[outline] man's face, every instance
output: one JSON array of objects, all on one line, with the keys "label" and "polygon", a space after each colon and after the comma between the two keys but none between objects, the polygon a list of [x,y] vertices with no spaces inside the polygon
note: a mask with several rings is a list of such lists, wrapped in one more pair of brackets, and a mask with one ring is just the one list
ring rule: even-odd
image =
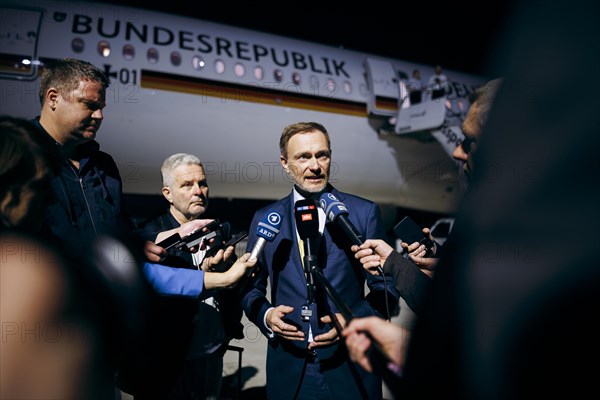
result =
[{"label": "man's face", "polygon": [[313,132],[301,133],[296,134],[289,139],[287,150],[287,157],[280,156],[281,163],[284,169],[292,178],[295,184],[301,189],[311,193],[317,193],[325,189],[329,179],[331,157],[331,153],[325,135],[319,131],[311,131]]},{"label": "man's face", "polygon": [[85,142],[94,139],[103,119],[103,114],[102,110],[105,106],[105,90],[99,83],[90,81],[81,81],[77,89],[64,95],[56,91],[52,97],[52,102],[57,120],[58,127],[61,134],[60,138],[62,143],[70,141]]},{"label": "man's face", "polygon": [[471,106],[462,125],[462,131],[465,136],[465,138],[461,144],[454,150],[453,155],[455,159],[463,162],[463,171],[469,180],[474,167],[473,160],[473,156],[476,150],[480,134],[480,111],[478,103],[474,102]]},{"label": "man's face", "polygon": [[[206,211],[208,204],[208,196],[209,190],[204,170],[200,165],[192,164],[187,165],[180,165],[173,170],[174,180],[172,187],[163,187],[163,195],[171,204],[172,210],[174,207],[175,214],[179,214],[187,221],[195,219]],[[178,220],[178,215],[175,215]]]}]

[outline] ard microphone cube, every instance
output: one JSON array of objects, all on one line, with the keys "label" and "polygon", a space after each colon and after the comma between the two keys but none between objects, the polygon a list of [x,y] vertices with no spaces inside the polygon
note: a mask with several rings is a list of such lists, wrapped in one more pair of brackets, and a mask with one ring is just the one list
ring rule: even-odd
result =
[{"label": "ard microphone cube", "polygon": [[280,214],[274,211],[269,210],[258,224],[256,230],[256,232],[258,239],[254,247],[251,252],[249,259],[252,260],[257,258],[262,251],[267,242],[272,242],[279,232],[282,220],[282,218]]}]

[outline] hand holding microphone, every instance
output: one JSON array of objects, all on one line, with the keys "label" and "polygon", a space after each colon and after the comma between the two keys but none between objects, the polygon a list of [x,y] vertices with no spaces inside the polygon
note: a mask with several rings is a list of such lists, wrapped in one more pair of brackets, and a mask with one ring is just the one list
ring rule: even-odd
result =
[{"label": "hand holding microphone", "polygon": [[[368,249],[370,246],[363,246],[364,241],[361,234],[348,218],[349,213],[347,207],[331,193],[323,193],[320,197],[320,205],[325,212],[328,221],[332,222],[339,226],[353,244],[364,250]],[[374,259],[368,259],[369,267],[365,266],[365,269],[372,274],[376,274],[375,271],[383,276],[383,271],[380,263],[373,264]],[[371,255],[374,255],[373,250],[371,250]],[[362,254],[367,255],[363,252]]]},{"label": "hand holding microphone", "polygon": [[272,242],[279,232],[279,230],[282,220],[282,218],[280,214],[274,211],[268,211],[263,218],[258,224],[256,231],[258,238],[250,254],[249,260],[257,259],[267,242]]},{"label": "hand holding microphone", "polygon": [[384,241],[380,239],[368,239],[361,246],[352,245],[352,251],[355,251],[355,258],[358,259],[366,270],[373,275],[376,275],[380,273],[381,266],[384,265],[387,259],[394,249]]},{"label": "hand holding microphone", "polygon": [[[361,251],[368,251],[373,253],[372,246],[378,241],[370,240],[364,242],[361,234],[348,219],[348,210],[344,204],[340,201],[331,193],[323,193],[320,197],[320,205],[323,209],[329,221],[334,223],[342,229],[354,246],[358,246]],[[397,366],[386,352],[385,352],[376,341],[371,341],[361,348],[363,352],[368,348],[369,357],[370,364],[375,372],[382,376],[385,382],[390,384],[398,377],[400,372]],[[354,320],[354,316],[350,311],[346,311],[345,315],[347,322]],[[379,263],[375,267],[383,277],[383,271]],[[389,306],[385,296],[387,313],[389,316]],[[353,331],[346,331],[347,336]]]},{"label": "hand holding microphone", "polygon": [[[267,242],[272,242],[279,232],[282,220],[281,214],[275,211],[269,210],[258,224],[256,230],[256,234],[258,238],[248,258],[248,262],[256,262],[252,268],[247,274],[248,276],[252,277],[258,265],[256,261],[264,249]],[[240,286],[240,291],[244,292],[250,280],[246,279]]]}]

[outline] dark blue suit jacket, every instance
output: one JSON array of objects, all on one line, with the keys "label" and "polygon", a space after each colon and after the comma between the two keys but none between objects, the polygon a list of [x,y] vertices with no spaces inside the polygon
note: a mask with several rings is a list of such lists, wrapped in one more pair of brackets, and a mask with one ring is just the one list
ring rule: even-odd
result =
[{"label": "dark blue suit jacket", "polygon": [[[242,305],[247,316],[268,337],[272,336],[263,323],[265,313],[269,308],[284,305],[294,307],[294,311],[286,316],[287,321],[300,327],[305,333],[305,341],[288,341],[278,337],[270,338],[267,356],[267,390],[269,398],[278,399],[292,398],[301,378],[308,343],[309,329],[308,323],[301,320],[301,306],[307,302],[306,280],[300,256],[293,213],[294,200],[292,192],[289,196],[255,213],[249,232],[255,232],[258,223],[267,212],[275,211],[283,215],[280,231],[272,242],[267,243],[259,259],[259,272],[243,296]],[[328,280],[355,316],[379,315],[366,299],[364,285],[366,280],[371,291],[384,290],[383,280],[366,273],[351,251],[351,242],[336,225],[327,222],[320,243],[318,253],[319,266]],[[381,399],[381,379],[366,372],[348,360],[342,340],[333,345],[318,349],[317,353],[329,386],[336,398],[345,399]],[[333,189],[332,193],[348,207],[350,220],[365,238],[381,238],[383,234],[380,221],[380,211],[375,203],[349,194],[345,194]],[[313,337],[333,329],[333,325],[320,323],[317,318],[339,311],[323,290],[317,286],[316,303],[313,307],[313,316],[310,321]],[[271,302],[266,297],[267,277],[271,287]],[[248,242],[248,251],[254,247],[257,238]],[[398,293],[389,285],[394,297],[398,300]]]}]

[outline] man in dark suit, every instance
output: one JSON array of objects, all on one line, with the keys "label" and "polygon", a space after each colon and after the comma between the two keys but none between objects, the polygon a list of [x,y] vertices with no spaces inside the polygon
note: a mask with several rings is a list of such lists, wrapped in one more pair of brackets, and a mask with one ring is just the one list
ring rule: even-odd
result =
[{"label": "man in dark suit", "polygon": [[[152,342],[152,350],[147,352],[145,364],[138,361],[139,367],[147,372],[138,374],[145,382],[135,389],[135,399],[213,399],[219,398],[223,365],[223,357],[227,345],[232,338],[243,338],[243,327],[240,321],[242,314],[238,291],[223,289],[243,277],[244,267],[240,262],[225,273],[211,272],[218,262],[225,263],[225,269],[236,260],[233,247],[218,252],[214,257],[205,257],[208,247],[202,246],[194,253],[174,248],[169,249],[167,257],[160,263],[169,267],[199,270],[196,275],[200,299],[180,296],[161,296],[157,301],[154,312],[154,332],[149,333]],[[208,207],[209,189],[203,165],[196,156],[179,152],[166,159],[161,169],[163,180],[163,195],[170,205],[168,211],[143,225],[143,230],[155,238],[161,232],[169,231],[202,216]],[[159,292],[170,294],[181,293],[184,285],[181,280],[191,275],[180,276],[175,272],[169,280],[162,279],[152,271],[147,271],[147,276],[152,282],[156,277],[160,282]],[[229,223],[222,223],[216,242],[226,241],[230,236]],[[157,268],[153,264],[149,269]]]},{"label": "man in dark suit", "polygon": [[[381,399],[381,379],[352,364],[332,322],[336,317],[343,328],[345,322],[338,310],[322,288],[317,285],[315,301],[310,303],[307,297],[307,279],[303,267],[304,250],[300,248],[293,210],[296,202],[303,199],[318,199],[323,192],[331,192],[348,207],[350,220],[364,237],[382,237],[379,208],[375,203],[337,190],[328,184],[331,159],[331,147],[328,133],[323,125],[313,122],[301,122],[285,127],[280,139],[281,165],[296,185],[288,196],[255,213],[250,230],[252,233],[267,214],[274,211],[283,216],[279,232],[272,242],[267,243],[258,260],[262,268],[241,300],[246,316],[269,338],[267,357],[267,394],[269,399]],[[372,292],[382,292],[384,288],[383,277],[369,275],[353,257],[349,240],[337,226],[325,223],[324,211],[319,210],[318,266],[345,304],[357,315],[364,316],[378,314],[365,298],[364,285],[366,280]],[[271,301],[266,298],[267,279],[271,288]],[[390,289],[397,304],[398,296],[394,289]],[[255,245],[250,240],[248,250]]]}]

